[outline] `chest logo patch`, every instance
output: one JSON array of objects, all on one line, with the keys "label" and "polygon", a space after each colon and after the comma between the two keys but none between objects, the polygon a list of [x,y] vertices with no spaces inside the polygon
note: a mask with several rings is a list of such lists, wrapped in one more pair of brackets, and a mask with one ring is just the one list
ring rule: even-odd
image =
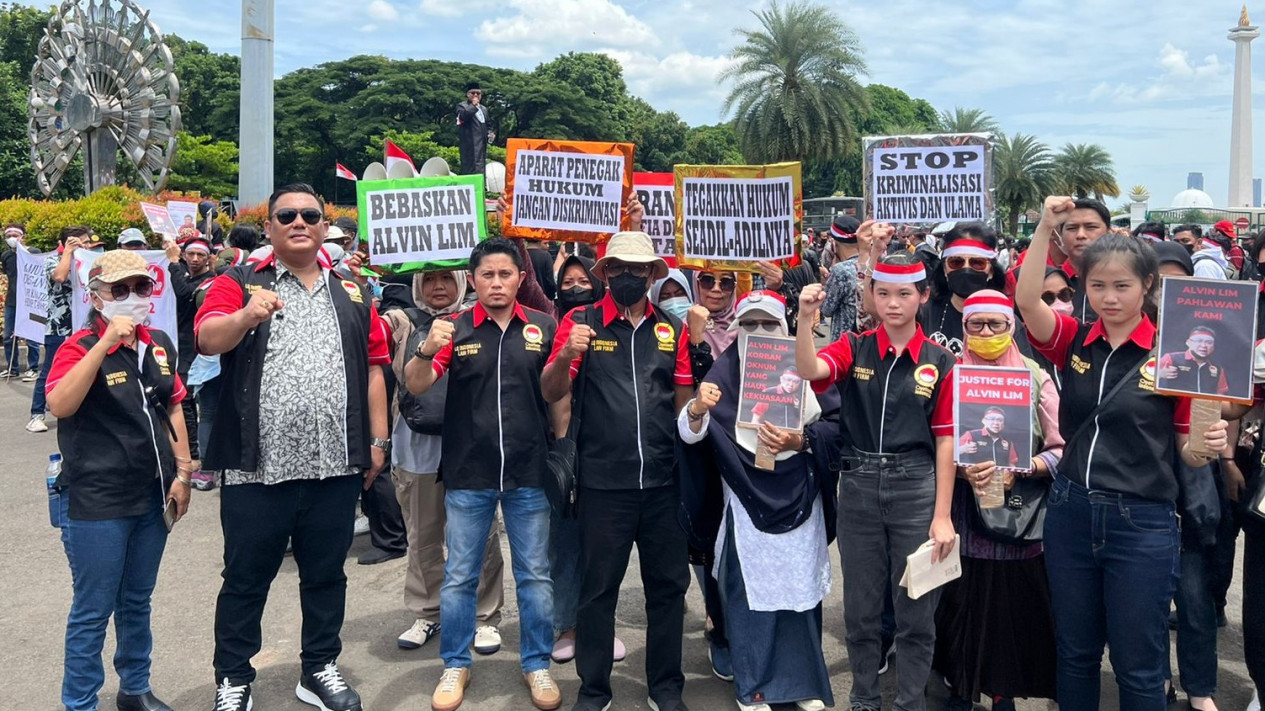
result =
[{"label": "chest logo patch", "polygon": [[354,302],[359,304],[363,304],[363,296],[360,287],[356,283],[349,280],[341,280],[341,284],[347,292],[350,299]]},{"label": "chest logo patch", "polygon": [[675,332],[673,327],[667,323],[659,323],[655,325],[654,332],[656,338],[660,344],[671,343],[675,338]]},{"label": "chest logo patch", "polygon": [[938,378],[938,369],[935,365],[929,364],[923,364],[915,369],[913,376],[915,383],[914,394],[926,398],[931,398],[933,394],[934,386]]},{"label": "chest logo patch", "polygon": [[525,341],[530,344],[540,344],[543,340],[543,333],[540,327],[534,324],[528,324],[523,327],[522,334]]},{"label": "chest logo patch", "polygon": [[1141,377],[1138,384],[1139,389],[1154,392],[1156,383],[1157,359],[1153,354],[1139,370]]},{"label": "chest logo patch", "polygon": [[161,346],[156,345],[151,347],[154,358],[160,369],[162,375],[167,376],[171,376],[171,371],[166,350]]}]

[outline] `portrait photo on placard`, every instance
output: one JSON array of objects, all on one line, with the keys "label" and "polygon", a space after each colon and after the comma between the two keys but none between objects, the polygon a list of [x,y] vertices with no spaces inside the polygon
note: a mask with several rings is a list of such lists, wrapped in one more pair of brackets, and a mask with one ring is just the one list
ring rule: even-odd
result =
[{"label": "portrait photo on placard", "polygon": [[794,339],[750,335],[746,338],[739,408],[739,426],[757,428],[765,422],[790,431],[801,431],[803,427],[803,407],[806,384],[795,366],[795,343]]},{"label": "portrait photo on placard", "polygon": [[954,369],[955,405],[955,463],[965,465],[993,462],[1000,469],[1026,471],[1030,469],[1033,453],[1032,372],[1025,368],[1005,368],[961,365]]},{"label": "portrait photo on placard", "polygon": [[1249,402],[1252,398],[1252,369],[1258,286],[1255,282],[1168,277],[1162,280],[1159,312],[1158,357],[1156,364],[1156,389],[1161,392],[1206,398]]}]

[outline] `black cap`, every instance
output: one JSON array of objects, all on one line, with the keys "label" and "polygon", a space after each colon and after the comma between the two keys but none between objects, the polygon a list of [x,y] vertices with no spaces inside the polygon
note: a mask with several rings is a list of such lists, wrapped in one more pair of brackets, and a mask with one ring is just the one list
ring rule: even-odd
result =
[{"label": "black cap", "polygon": [[1165,241],[1151,245],[1157,255],[1159,264],[1174,263],[1182,267],[1188,277],[1193,275],[1193,263],[1190,255],[1185,246],[1177,242]]},{"label": "black cap", "polygon": [[841,242],[848,243],[857,243],[857,238],[856,234],[860,226],[860,222],[857,218],[847,215],[838,215],[833,219],[830,231],[831,237]]},{"label": "black cap", "polygon": [[466,84],[465,92],[468,93],[472,91],[481,91],[481,83],[478,81],[471,81]]}]

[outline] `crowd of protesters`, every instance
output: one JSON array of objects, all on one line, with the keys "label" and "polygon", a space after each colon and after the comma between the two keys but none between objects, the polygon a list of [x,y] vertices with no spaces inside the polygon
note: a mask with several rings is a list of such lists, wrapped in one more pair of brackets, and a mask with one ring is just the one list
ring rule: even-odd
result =
[{"label": "crowd of protesters", "polygon": [[[6,376],[35,382],[28,431],[44,433],[51,412],[63,461],[55,512],[75,586],[66,632],[62,701],[68,710],[97,709],[108,620],[117,623],[119,709],[167,710],[150,687],[150,602],[168,533],[190,505],[190,489],[219,489],[224,571],[214,615],[213,705],[217,711],[249,711],[268,592],[287,554],[298,567],[303,626],[297,698],[325,711],[358,711],[364,704],[338,666],[348,583],[343,567],[363,508],[375,548],[361,564],[404,558],[402,605],[413,618],[396,643],[413,650],[436,638],[444,667],[430,699],[434,711],[457,710],[475,678],[474,656],[498,652],[503,601],[502,526],[516,593],[521,674],[531,705],[548,711],[565,703],[550,666],[574,661],[580,680],[574,711],[610,709],[612,667],[628,653],[615,631],[616,606],[635,544],[645,596],[645,703],[656,711],[683,711],[684,598],[693,576],[705,599],[708,660],[742,711],[787,704],[809,711],[837,705],[822,642],[823,607],[842,605],[854,711],[882,709],[879,675],[897,673],[896,709],[920,711],[933,673],[945,679],[951,711],[985,700],[1005,711],[1019,698],[1050,698],[1069,711],[1097,709],[1106,648],[1123,710],[1157,709],[1174,700],[1168,629],[1175,628],[1180,680],[1192,709],[1216,711],[1217,648],[1239,531],[1245,536],[1243,630],[1247,667],[1258,689],[1265,673],[1265,525],[1242,508],[1260,482],[1259,408],[1225,405],[1221,419],[1192,443],[1190,400],[1156,393],[1154,298],[1163,275],[1248,280],[1265,274],[1265,236],[1243,243],[1229,223],[1112,229],[1109,211],[1097,200],[1048,197],[1033,236],[1010,241],[982,223],[943,224],[924,232],[840,216],[821,234],[806,233],[801,261],[760,265],[755,274],[670,268],[639,229],[642,209],[634,197],[625,208],[632,227],[598,247],[488,239],[472,250],[467,269],[370,278],[354,221],[327,222],[322,197],[300,183],[273,193],[262,234],[242,224],[224,236],[208,203],[199,213],[204,225],[165,243],[178,332],[168,335],[147,324],[155,284],[143,232],[124,230],[84,277],[91,309],[84,323],[71,323],[74,254],[105,247],[91,226],[65,228],[45,260],[49,302],[45,338],[22,358],[12,335],[14,255],[26,232],[7,225]],[[955,458],[954,372],[958,365],[1024,369],[1033,373],[1031,461],[999,461],[987,414],[970,464]],[[783,374],[791,389],[806,381],[797,428],[739,423],[739,399],[749,336],[793,338],[794,367]],[[1006,491],[1040,491],[1045,530],[1019,542],[981,525],[976,497],[999,480]],[[901,586],[908,556],[931,541],[934,560],[960,555],[962,577],[915,600]],[[576,506],[557,501],[550,456],[571,441]],[[1214,482],[1216,516],[1188,516],[1187,481]],[[832,590],[831,544],[842,566],[842,594]]]}]

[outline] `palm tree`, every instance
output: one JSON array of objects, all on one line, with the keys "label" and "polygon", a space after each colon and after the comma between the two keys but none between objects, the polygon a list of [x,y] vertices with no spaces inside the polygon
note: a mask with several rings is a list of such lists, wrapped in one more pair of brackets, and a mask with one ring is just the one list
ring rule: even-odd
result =
[{"label": "palm tree", "polygon": [[972,108],[955,107],[952,112],[948,111],[941,112],[940,119],[942,130],[947,133],[1000,133],[999,123],[982,109]]},{"label": "palm tree", "polygon": [[1063,193],[1082,198],[1092,196],[1101,202],[1105,196],[1119,197],[1121,193],[1115,179],[1113,162],[1111,156],[1103,147],[1093,144],[1075,144],[1067,143],[1055,157],[1056,184]]},{"label": "palm tree", "polygon": [[828,159],[843,156],[856,139],[856,118],[868,107],[864,92],[856,77],[866,71],[858,37],[835,13],[820,5],[799,1],[783,6],[775,1],[768,9],[754,12],[761,26],[754,30],[738,30],[744,41],[729,55],[735,61],[720,76],[721,81],[734,83],[722,110],[727,117],[732,111],[741,149],[747,160],[759,163],[787,160]]},{"label": "palm tree", "polygon": [[1054,158],[1049,148],[1034,136],[1017,133],[1011,136],[1001,135],[994,151],[994,171],[997,202],[1007,214],[1008,234],[1014,235],[1018,233],[1019,216],[1028,209],[1039,207],[1047,195],[1051,194],[1054,184]]}]

